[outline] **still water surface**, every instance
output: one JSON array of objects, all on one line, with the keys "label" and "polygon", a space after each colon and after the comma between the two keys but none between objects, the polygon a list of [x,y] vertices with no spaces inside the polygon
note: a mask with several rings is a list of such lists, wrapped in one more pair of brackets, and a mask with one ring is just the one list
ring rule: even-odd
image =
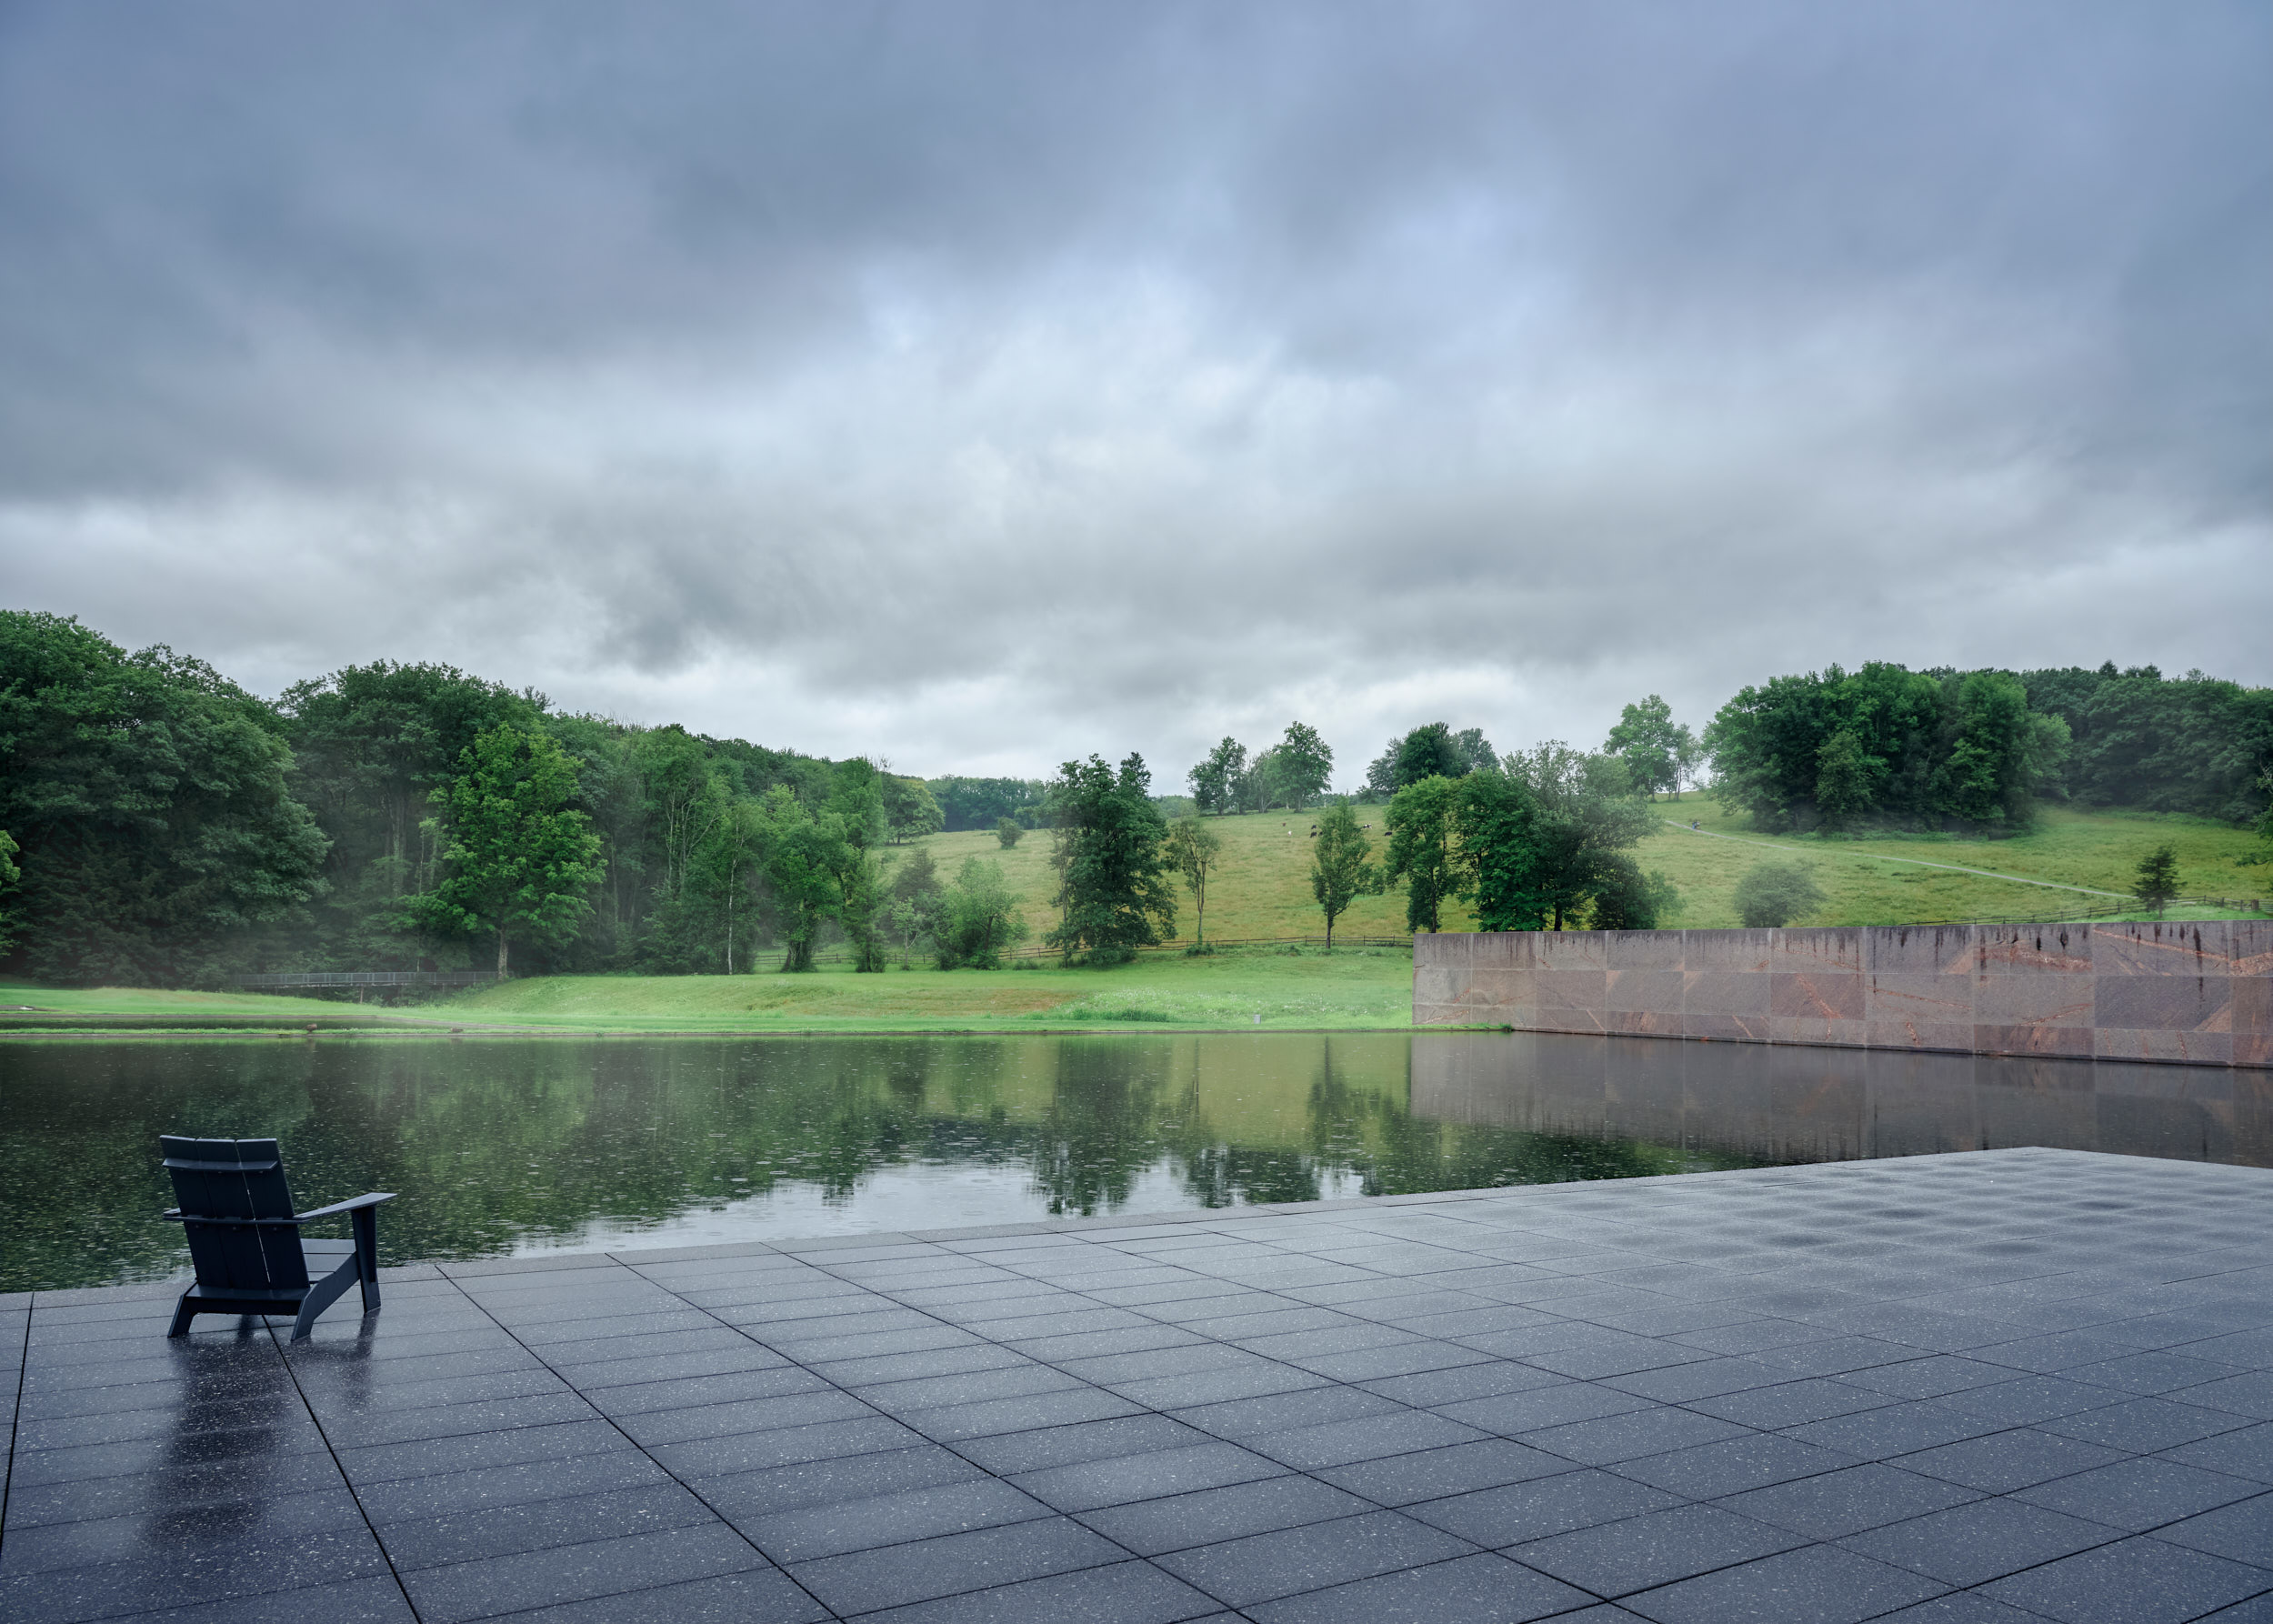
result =
[{"label": "still water surface", "polygon": [[186,1040],[0,1043],[0,1292],[170,1278],[186,1265],[155,1146],[159,1132],[282,1138],[296,1198],[309,1207],[371,1188],[402,1192],[380,1219],[386,1262],[1011,1222],[1042,1218],[1593,1178],[2028,1144],[2273,1166],[2273,1073],[2208,1068],[1913,1056],[1625,1038],[1427,1033],[1018,1038]]}]

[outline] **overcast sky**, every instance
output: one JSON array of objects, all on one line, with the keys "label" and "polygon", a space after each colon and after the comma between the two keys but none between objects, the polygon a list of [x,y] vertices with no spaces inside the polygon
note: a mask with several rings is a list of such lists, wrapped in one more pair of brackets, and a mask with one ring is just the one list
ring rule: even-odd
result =
[{"label": "overcast sky", "polygon": [[353,662],[443,660],[581,708],[935,773],[1046,773],[1069,754],[1145,752],[1165,790],[1223,733],[1263,744],[1297,716],[1323,730],[1348,785],[1389,733],[1438,718],[1513,747],[1552,736],[1597,745],[1622,703],[1657,690],[1696,725],[1744,683],[1828,663],[2131,664],[2273,681],[2273,12],[2248,4],[1415,3],[583,5],[64,4],[0,5],[0,602],[72,614],[128,646],[169,642],[263,693]]}]

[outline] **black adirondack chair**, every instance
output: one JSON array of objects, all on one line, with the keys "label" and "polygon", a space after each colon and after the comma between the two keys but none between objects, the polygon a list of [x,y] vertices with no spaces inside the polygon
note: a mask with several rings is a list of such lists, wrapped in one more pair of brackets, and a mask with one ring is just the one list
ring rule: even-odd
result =
[{"label": "black adirondack chair", "polygon": [[[366,1316],[381,1307],[376,1275],[375,1207],[395,1198],[391,1193],[371,1193],[308,1212],[295,1213],[282,1165],[279,1143],[273,1139],[202,1139],[161,1136],[161,1144],[180,1206],[162,1216],[184,1224],[197,1278],[179,1300],[168,1336],[185,1337],[197,1314],[296,1315],[292,1341],[306,1338],[315,1318],[352,1285],[359,1285]],[[301,1239],[300,1225],[345,1213],[351,1217],[352,1240]]]}]

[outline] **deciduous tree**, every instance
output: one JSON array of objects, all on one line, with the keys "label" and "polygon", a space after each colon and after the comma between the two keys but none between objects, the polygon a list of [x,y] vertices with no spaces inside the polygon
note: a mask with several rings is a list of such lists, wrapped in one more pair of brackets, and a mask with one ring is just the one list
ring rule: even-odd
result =
[{"label": "deciduous tree", "polygon": [[1663,792],[1677,795],[1689,765],[1695,760],[1696,742],[1687,726],[1674,723],[1669,704],[1654,693],[1643,700],[1623,707],[1620,722],[1611,729],[1603,749],[1623,759],[1637,790],[1646,794]]},{"label": "deciduous tree", "polygon": [[1207,757],[1190,770],[1189,778],[1195,801],[1200,812],[1225,815],[1239,809],[1239,790],[1247,768],[1247,753],[1244,746],[1227,736],[1209,754]]},{"label": "deciduous tree", "polygon": [[470,933],[486,931],[495,937],[498,976],[509,974],[509,944],[515,935],[535,941],[556,941],[571,935],[592,908],[588,895],[601,877],[600,844],[584,814],[571,807],[576,777],[572,761],[548,734],[506,725],[481,733],[460,758],[458,773],[436,794],[446,868],[441,881],[414,905],[430,924]]},{"label": "deciduous tree", "polygon": [[945,817],[926,784],[921,779],[887,774],[882,775],[881,788],[888,840],[897,845],[941,831],[945,826]]},{"label": "deciduous tree", "polygon": [[1607,887],[1627,887],[1627,877],[1613,858],[1636,844],[1657,821],[1648,803],[1636,795],[1623,762],[1614,756],[1584,753],[1558,741],[1549,741],[1530,751],[1509,754],[1505,770],[1523,782],[1538,806],[1535,841],[1537,890],[1556,930],[1585,914],[1594,898]]},{"label": "deciduous tree", "polygon": [[1316,729],[1297,721],[1290,722],[1280,742],[1272,750],[1276,796],[1293,807],[1306,807],[1324,794],[1331,779],[1333,752]]},{"label": "deciduous tree", "polygon": [[1052,787],[1049,805],[1062,879],[1057,900],[1063,922],[1046,939],[1068,959],[1080,953],[1095,965],[1126,961],[1138,947],[1158,943],[1173,935],[1175,909],[1162,851],[1167,822],[1151,802],[1149,773],[1139,755],[1131,754],[1116,771],[1099,757],[1065,763]]},{"label": "deciduous tree", "polygon": [[1474,900],[1478,931],[1522,931],[1541,929],[1551,915],[1552,906],[1541,861],[1542,819],[1537,799],[1521,779],[1502,772],[1477,772],[1460,780],[1454,815],[1459,860]]},{"label": "deciduous tree", "polygon": [[1457,780],[1435,775],[1402,787],[1391,800],[1385,818],[1387,838],[1386,881],[1405,881],[1407,892],[1407,928],[1415,932],[1438,932],[1445,901],[1457,897],[1464,888],[1453,817],[1457,794]]},{"label": "deciduous tree", "polygon": [[1194,817],[1179,819],[1170,826],[1163,850],[1167,862],[1182,876],[1196,902],[1196,947],[1205,947],[1204,916],[1207,885],[1222,847],[1221,837]]},{"label": "deciduous tree", "polygon": [[938,968],[945,970],[965,967],[979,969],[999,969],[1005,951],[1027,937],[1029,928],[1019,910],[1023,898],[1008,890],[998,863],[972,857],[965,859],[955,885],[945,892],[940,903],[936,941]]},{"label": "deciduous tree", "polygon": [[1335,922],[1358,897],[1380,890],[1382,881],[1370,862],[1371,844],[1352,808],[1346,804],[1327,807],[1319,817],[1310,872],[1313,893],[1325,916],[1327,948],[1330,953]]}]

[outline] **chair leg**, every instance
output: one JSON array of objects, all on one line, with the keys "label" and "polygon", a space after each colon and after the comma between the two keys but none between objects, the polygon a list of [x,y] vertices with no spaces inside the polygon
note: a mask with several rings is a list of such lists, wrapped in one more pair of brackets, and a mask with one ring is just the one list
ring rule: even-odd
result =
[{"label": "chair leg", "polygon": [[362,1208],[351,1213],[351,1228],[355,1248],[355,1260],[364,1313],[367,1316],[376,1312],[382,1305],[376,1276],[375,1208]]},{"label": "chair leg", "polygon": [[167,1335],[170,1339],[186,1336],[197,1310],[193,1302],[193,1293],[186,1290],[179,1300]]},{"label": "chair leg", "polygon": [[320,1281],[312,1283],[308,1293],[300,1305],[290,1340],[295,1342],[307,1338],[317,1317],[342,1296],[349,1285],[355,1282],[358,1273],[355,1258],[349,1257],[338,1268]]}]

